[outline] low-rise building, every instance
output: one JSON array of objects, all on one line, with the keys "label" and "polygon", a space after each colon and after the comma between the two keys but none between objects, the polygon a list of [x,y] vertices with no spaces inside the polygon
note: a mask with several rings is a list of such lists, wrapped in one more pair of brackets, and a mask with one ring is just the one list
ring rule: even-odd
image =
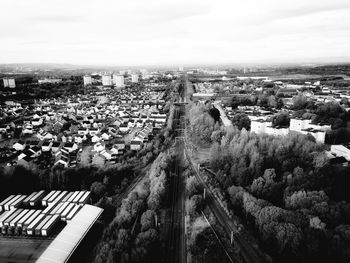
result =
[{"label": "low-rise building", "polygon": [[348,161],[350,161],[350,146],[348,145],[331,145],[331,153],[337,156],[338,157],[343,157]]}]

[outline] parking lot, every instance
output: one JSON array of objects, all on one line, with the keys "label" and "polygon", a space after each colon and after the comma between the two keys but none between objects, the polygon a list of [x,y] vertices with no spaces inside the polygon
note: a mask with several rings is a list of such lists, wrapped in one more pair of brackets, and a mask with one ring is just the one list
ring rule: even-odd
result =
[{"label": "parking lot", "polygon": [[0,262],[13,262],[20,263],[24,262],[29,263],[34,262],[38,259],[41,254],[49,245],[52,242],[53,238],[47,238],[35,237],[37,238],[29,237],[12,237],[10,236],[6,237],[0,236]]}]

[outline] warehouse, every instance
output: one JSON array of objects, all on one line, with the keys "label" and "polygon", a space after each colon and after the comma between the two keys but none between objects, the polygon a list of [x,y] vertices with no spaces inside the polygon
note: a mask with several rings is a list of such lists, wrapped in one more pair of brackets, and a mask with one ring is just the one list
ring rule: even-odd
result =
[{"label": "warehouse", "polygon": [[90,229],[96,221],[103,211],[103,209],[94,206],[88,205],[84,205],[80,210],[58,235],[49,246],[38,259],[36,263],[49,263],[47,262],[63,263],[67,262],[73,253]]}]

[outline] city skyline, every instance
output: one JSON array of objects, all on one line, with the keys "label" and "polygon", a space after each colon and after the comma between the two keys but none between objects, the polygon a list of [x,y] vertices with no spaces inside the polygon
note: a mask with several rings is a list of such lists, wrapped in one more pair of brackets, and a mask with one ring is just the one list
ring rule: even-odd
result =
[{"label": "city skyline", "polygon": [[350,14],[350,2],[345,0],[298,1],[282,1],[272,0],[264,1],[252,0],[239,3],[223,0],[213,2],[207,1],[140,1],[136,0],[123,2],[106,0],[102,3],[94,0],[82,1],[56,1],[22,0],[14,2],[6,0],[2,4],[3,14],[0,19],[2,26],[0,32],[2,40],[0,46],[2,52],[1,63],[54,63],[123,65],[127,66],[140,65],[218,64],[247,63],[350,62],[350,22],[347,18]]}]

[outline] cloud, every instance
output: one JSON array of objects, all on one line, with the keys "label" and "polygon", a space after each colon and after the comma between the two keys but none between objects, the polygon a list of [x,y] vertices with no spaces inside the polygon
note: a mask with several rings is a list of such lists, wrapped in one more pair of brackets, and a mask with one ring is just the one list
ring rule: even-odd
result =
[{"label": "cloud", "polygon": [[0,31],[1,39],[0,46],[1,62],[21,61],[60,62],[94,64],[134,64],[169,63],[222,63],[252,61],[257,60],[261,61],[302,59],[306,57],[315,57],[350,56],[350,18],[350,0],[247,0],[243,1],[221,0],[130,0],[126,1],[112,0],[52,0],[48,1],[36,0],[2,0],[2,15],[0,19]]},{"label": "cloud", "polygon": [[66,23],[83,22],[85,17],[83,16],[70,15],[58,14],[54,14],[48,15],[50,14],[46,14],[42,15],[38,15],[34,16],[28,18],[28,21],[41,22],[51,22]]}]

